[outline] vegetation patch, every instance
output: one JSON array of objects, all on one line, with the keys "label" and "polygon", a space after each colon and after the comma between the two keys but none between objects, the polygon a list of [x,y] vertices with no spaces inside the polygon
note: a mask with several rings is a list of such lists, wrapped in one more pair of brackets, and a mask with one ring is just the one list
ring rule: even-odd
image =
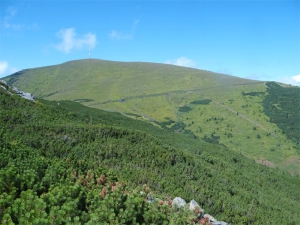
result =
[{"label": "vegetation patch", "polygon": [[137,118],[141,118],[142,116],[137,114],[131,113],[124,113],[125,115],[132,116]]},{"label": "vegetation patch", "polygon": [[264,111],[270,118],[270,122],[275,123],[287,136],[291,140],[297,145],[295,146],[300,146],[300,122],[299,118],[300,106],[300,87],[283,87],[278,84],[274,82],[267,82],[266,84],[268,88],[268,94],[263,101]]},{"label": "vegetation patch", "polygon": [[57,91],[47,94],[39,96],[37,97],[42,98],[46,98],[56,94],[60,92],[58,91]]},{"label": "vegetation patch", "polygon": [[92,99],[75,99],[72,101],[81,103],[86,102],[91,102],[95,100]]},{"label": "vegetation patch", "polygon": [[213,134],[212,133],[210,137],[206,135],[203,135],[205,136],[201,139],[204,140],[206,142],[220,145],[226,148],[227,148],[226,145],[222,144],[219,142],[220,136],[216,136]]},{"label": "vegetation patch", "polygon": [[265,92],[251,92],[245,93],[243,90],[242,95],[244,96],[248,96],[246,95],[251,96],[260,96],[265,94]]},{"label": "vegetation patch", "polygon": [[173,130],[177,132],[181,132],[184,131],[184,130],[186,126],[186,124],[185,123],[181,121],[177,121],[171,128],[171,130]]},{"label": "vegetation patch", "polygon": [[1,81],[0,79],[0,85],[4,87],[5,87],[6,90],[9,90],[9,86],[6,84],[2,82]]},{"label": "vegetation patch", "polygon": [[192,110],[192,108],[188,106],[185,106],[178,108],[178,111],[181,112],[188,112]]},{"label": "vegetation patch", "polygon": [[209,99],[206,99],[202,100],[192,101],[191,104],[208,105],[206,104],[208,104],[213,100]]},{"label": "vegetation patch", "polygon": [[175,121],[171,119],[169,119],[166,121],[161,122],[162,125],[167,126],[172,124],[176,122]]}]

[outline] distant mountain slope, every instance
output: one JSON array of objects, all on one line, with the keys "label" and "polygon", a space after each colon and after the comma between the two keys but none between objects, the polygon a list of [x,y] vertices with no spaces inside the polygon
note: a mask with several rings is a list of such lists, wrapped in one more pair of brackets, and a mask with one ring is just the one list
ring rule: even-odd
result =
[{"label": "distant mountain slope", "polygon": [[10,76],[8,82],[12,85],[22,88],[24,87],[34,93],[39,97],[58,100],[63,99],[74,100],[79,99],[83,95],[97,103],[113,100],[117,100],[129,97],[160,94],[182,90],[186,91],[204,88],[210,88],[229,85],[234,85],[248,83],[259,83],[253,81],[191,68],[187,68],[164,64],[152,63],[135,63],[119,62],[91,59],[66,62],[59,65],[26,70],[22,71]]},{"label": "distant mountain slope", "polygon": [[[283,115],[279,113],[275,114],[265,108],[269,105],[265,101],[271,94],[265,82],[249,80],[202,70],[157,63],[127,62],[117,62],[93,59],[66,62],[58,65],[38,68],[21,71],[5,78],[8,83],[16,86],[22,90],[32,93],[38,97],[53,100],[70,100],[81,103],[87,106],[112,111],[116,111],[135,119],[147,121],[155,125],[178,132],[184,133],[207,142],[216,143],[254,159],[258,162],[273,167],[278,167],[294,173],[300,173],[300,161],[299,144],[287,131],[283,132],[283,126],[276,123],[272,116]],[[293,115],[295,120],[300,119],[300,115]],[[297,104],[295,97],[290,104]],[[290,129],[290,132],[298,132]]]},{"label": "distant mountain slope", "polygon": [[[139,193],[131,188],[147,183],[154,193],[158,192],[159,196],[170,197],[180,196],[187,200],[195,199],[205,210],[218,218],[233,224],[297,224],[299,217],[300,198],[299,193],[300,183],[299,176],[292,176],[285,172],[257,164],[242,155],[218,145],[212,144],[156,127],[141,121],[131,119],[116,113],[111,113],[86,107],[72,101],[51,102],[44,100],[33,102],[9,93],[6,89],[0,88],[0,181],[0,221],[4,224],[8,222],[37,224],[68,223],[83,223],[96,221],[122,224],[120,215],[129,220],[146,221],[150,223],[159,224],[170,219],[154,208],[149,208]],[[175,210],[175,224],[183,224],[184,217],[178,217]],[[122,179],[128,181],[129,188],[125,189]],[[102,180],[101,173],[107,177],[107,184]],[[107,190],[105,199],[103,188]],[[163,211],[168,215],[168,207]],[[116,184],[117,179],[120,183]]]}]

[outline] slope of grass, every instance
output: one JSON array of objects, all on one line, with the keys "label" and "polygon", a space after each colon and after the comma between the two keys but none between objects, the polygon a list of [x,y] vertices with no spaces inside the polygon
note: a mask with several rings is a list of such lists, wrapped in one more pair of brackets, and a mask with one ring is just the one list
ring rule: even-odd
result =
[{"label": "slope of grass", "polygon": [[[283,133],[278,125],[274,123],[270,123],[270,117],[265,114],[265,110],[262,103],[268,94],[264,91],[265,87],[259,85],[255,85],[250,89],[248,86],[248,92],[251,93],[257,91],[265,93],[258,96],[243,95],[244,87],[236,88],[234,90],[227,90],[229,94],[219,95],[214,93],[206,92],[204,97],[212,100],[208,105],[194,105],[187,102],[184,104],[193,108],[193,110],[185,113],[180,113],[180,120],[187,124],[189,129],[191,129],[197,137],[203,138],[206,136],[210,137],[212,134],[220,137],[219,142],[236,152],[240,152],[257,161],[273,167],[279,167],[294,172],[300,172],[300,166],[299,161],[300,159],[299,154],[294,147],[295,143],[291,140]],[[288,159],[292,158],[296,160],[292,162]],[[293,132],[296,136],[297,132]]]},{"label": "slope of grass", "polygon": [[[270,95],[264,82],[259,82],[207,71],[156,63],[133,63],[119,62],[91,59],[66,62],[59,65],[26,70],[5,78],[9,83],[15,85],[21,89],[46,99],[59,101],[68,100],[79,102],[87,106],[114,112],[119,112],[132,118],[147,121],[156,126],[162,126],[171,129],[176,124],[184,125],[185,129],[173,129],[177,132],[188,133],[208,142],[213,140],[235,151],[266,165],[283,169],[295,173],[300,173],[300,156],[290,135],[286,132],[282,132],[282,126],[276,124],[265,110],[263,102]],[[207,104],[194,104],[205,100],[209,100]],[[300,115],[292,115],[296,120],[300,121]],[[217,140],[211,136],[218,136]],[[296,135],[296,130],[292,131]]]},{"label": "slope of grass", "polygon": [[55,66],[45,67],[27,70],[19,73],[17,79],[13,79],[17,75],[13,75],[7,79],[9,83],[34,94],[39,97],[52,93],[56,93],[46,98],[58,100],[65,99],[72,100],[79,99],[86,95],[88,99],[94,99],[96,103],[109,100],[116,100],[128,97],[158,94],[172,92],[179,90],[191,90],[199,88],[214,87],[244,83],[251,83],[252,81],[205,71],[163,64],[145,63],[130,63],[116,62],[101,60],[88,59],[68,62]]}]

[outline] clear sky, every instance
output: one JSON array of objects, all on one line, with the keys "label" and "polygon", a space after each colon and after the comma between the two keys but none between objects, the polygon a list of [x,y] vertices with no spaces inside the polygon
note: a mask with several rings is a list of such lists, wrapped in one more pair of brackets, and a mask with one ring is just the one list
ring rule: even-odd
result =
[{"label": "clear sky", "polygon": [[135,61],[167,63],[197,68],[247,78],[262,80],[271,80],[300,85],[300,1],[280,0],[213,0],[183,1],[177,0],[153,1],[90,1],[52,0],[26,1],[0,0],[0,78],[22,69],[58,64],[71,60],[88,58],[90,47],[91,58],[119,61]]}]

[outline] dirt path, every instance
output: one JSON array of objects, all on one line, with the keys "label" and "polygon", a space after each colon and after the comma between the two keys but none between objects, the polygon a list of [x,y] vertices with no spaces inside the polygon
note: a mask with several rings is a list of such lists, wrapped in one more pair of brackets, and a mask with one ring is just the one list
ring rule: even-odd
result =
[{"label": "dirt path", "polygon": [[217,105],[227,109],[235,114],[239,114],[237,115],[244,119],[250,122],[254,125],[261,128],[261,129],[266,131],[270,133],[271,133],[271,135],[275,137],[280,138],[279,136],[273,133],[272,133],[269,131],[267,129],[257,122],[252,120],[248,117],[247,116],[242,114],[227,106],[216,101],[212,101]]}]

